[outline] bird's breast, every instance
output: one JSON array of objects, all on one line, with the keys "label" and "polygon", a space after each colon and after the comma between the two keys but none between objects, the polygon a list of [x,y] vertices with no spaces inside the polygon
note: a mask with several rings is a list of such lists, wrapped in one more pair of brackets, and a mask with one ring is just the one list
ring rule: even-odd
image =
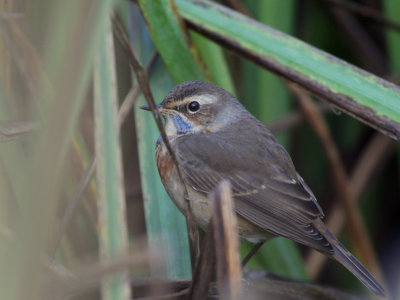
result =
[{"label": "bird's breast", "polygon": [[[161,138],[157,140],[156,149],[156,162],[161,180],[167,192],[171,199],[182,213],[186,215],[186,206],[184,198],[184,187],[178,175],[174,162]],[[189,185],[187,185],[188,194],[196,222],[202,229],[206,229],[212,213],[212,204],[206,195],[195,190]],[[269,239],[271,235],[255,225],[239,216],[238,217],[238,230],[240,238],[253,243]]]},{"label": "bird's breast", "polygon": [[158,139],[156,146],[156,162],[160,177],[164,184],[165,186],[165,179],[171,176],[175,166],[173,160],[168,151],[162,139]]},{"label": "bird's breast", "polygon": [[168,194],[171,199],[176,205],[181,212],[185,214],[184,187],[179,177],[176,167],[172,158],[169,153],[167,148],[165,144],[161,138],[159,138],[156,145],[156,162],[160,177],[163,184]]}]

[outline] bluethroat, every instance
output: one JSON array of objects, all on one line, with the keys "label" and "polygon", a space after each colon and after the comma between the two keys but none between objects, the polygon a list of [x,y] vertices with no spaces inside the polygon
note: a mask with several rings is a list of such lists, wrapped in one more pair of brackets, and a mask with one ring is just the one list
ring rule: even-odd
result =
[{"label": "bluethroat", "polygon": [[[351,272],[376,295],[384,296],[384,289],[364,266],[348,251],[328,229],[322,221],[324,214],[311,190],[297,172],[289,155],[265,126],[252,115],[229,93],[216,85],[199,81],[191,81],[180,84],[173,88],[158,106],[159,113],[165,118],[166,133],[182,169],[183,178],[188,190],[188,196],[196,222],[204,230],[207,226],[213,209],[206,195],[224,178],[231,182],[235,210],[238,216],[238,231],[241,239],[256,243],[264,241],[275,236],[282,236],[315,249],[337,260]],[[182,213],[186,214],[183,185],[179,178],[176,168],[161,138],[156,143],[156,160],[161,179],[170,197]],[[143,109],[150,110],[146,105]]]}]

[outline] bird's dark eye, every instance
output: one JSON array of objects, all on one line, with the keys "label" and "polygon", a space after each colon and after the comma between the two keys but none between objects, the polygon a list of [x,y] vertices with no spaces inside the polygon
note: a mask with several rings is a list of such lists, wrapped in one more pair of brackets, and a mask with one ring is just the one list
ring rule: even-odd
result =
[{"label": "bird's dark eye", "polygon": [[190,112],[195,112],[199,110],[200,109],[200,105],[197,101],[193,101],[188,104],[188,108]]}]

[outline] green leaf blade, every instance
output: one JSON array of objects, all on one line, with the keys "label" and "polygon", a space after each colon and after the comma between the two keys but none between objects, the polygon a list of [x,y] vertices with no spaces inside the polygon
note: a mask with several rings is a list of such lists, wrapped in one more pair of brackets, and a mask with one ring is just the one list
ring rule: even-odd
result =
[{"label": "green leaf blade", "polygon": [[[137,135],[141,181],[144,204],[146,228],[150,248],[156,250],[163,249],[164,261],[161,265],[151,265],[151,274],[157,277],[162,277],[178,279],[190,279],[192,274],[188,235],[185,218],[168,196],[160,179],[155,160],[155,145],[160,133],[151,115],[147,112],[140,109],[140,105],[146,104],[144,98],[141,96],[134,109]],[[183,61],[179,60],[168,69],[168,65],[160,64],[156,65],[150,77],[150,85],[155,99],[160,102],[174,85],[174,81],[185,80],[187,70],[179,71],[187,67]],[[142,41],[149,41],[147,33],[141,27],[137,27],[131,34],[131,42],[133,46],[138,46],[136,50],[143,54],[148,54],[154,51],[154,46]],[[142,12],[147,11],[153,12],[158,11],[157,7],[153,9],[152,5],[158,6],[158,1],[142,1]],[[162,26],[157,33],[162,35],[163,30],[169,31],[169,26]],[[163,58],[164,62],[175,59],[171,57]],[[163,56],[167,56],[170,52],[166,51]]]},{"label": "green leaf blade", "polygon": [[[94,78],[95,122],[97,170],[97,175],[99,195],[99,211],[100,255],[103,262],[109,262],[118,257],[127,253],[127,231],[126,212],[123,181],[122,160],[119,139],[119,132],[117,106],[118,100],[117,93],[113,39],[111,26],[109,22],[107,28],[102,38],[95,67]],[[123,272],[105,278],[102,285],[102,293],[103,299],[122,300],[130,299],[130,288],[127,273]]]},{"label": "green leaf blade", "polygon": [[198,56],[193,48],[189,48],[187,38],[184,33],[181,20],[179,20],[174,2],[170,0],[154,0],[150,1],[146,0],[139,0],[139,5],[148,27],[151,37],[171,74],[174,79],[175,83],[192,80],[206,80],[207,78],[204,71],[201,66]]},{"label": "green leaf blade", "polygon": [[225,44],[235,45],[238,52],[244,52],[254,61],[267,67],[274,72],[284,76],[305,86],[312,91],[330,101],[339,108],[378,129],[384,133],[396,139],[400,139],[400,91],[399,87],[345,62],[303,42],[214,3],[202,0],[192,1],[176,0],[177,5],[182,16],[190,22],[191,26],[203,30],[214,39],[221,41]]}]

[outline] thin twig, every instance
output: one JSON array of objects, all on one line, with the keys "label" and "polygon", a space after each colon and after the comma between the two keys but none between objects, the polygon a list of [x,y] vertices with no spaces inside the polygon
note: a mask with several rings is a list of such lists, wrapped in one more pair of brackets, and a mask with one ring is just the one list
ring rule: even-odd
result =
[{"label": "thin twig", "polygon": [[[136,100],[139,95],[140,91],[141,91],[139,85],[134,86],[136,87],[130,89],[123,102],[121,105],[118,113],[120,126],[120,128],[125,121],[128,115],[131,111]],[[147,64],[146,69],[146,74],[150,74],[151,71],[154,66],[156,61],[159,56],[159,52],[155,51]]]},{"label": "thin twig", "polygon": [[[299,124],[304,120],[304,115],[305,114],[300,111],[296,110],[288,113],[280,117],[275,120],[273,120],[266,125],[269,130],[274,134],[292,129],[293,128]],[[317,109],[322,113],[328,112],[332,108],[327,105],[327,104],[322,102],[323,103],[321,103],[317,105]]]},{"label": "thin twig", "polygon": [[155,284],[156,286],[160,286],[164,291],[165,289],[172,290],[180,290],[189,288],[192,280],[178,279],[167,279],[144,277],[131,277],[130,279],[132,288],[135,289],[146,289],[148,290],[150,285]]},{"label": "thin twig", "polygon": [[130,44],[129,40],[122,26],[118,20],[114,18],[113,20],[115,32],[128,56],[139,85],[145,98],[149,105],[156,123],[166,147],[176,167],[178,175],[184,187],[184,194],[187,212],[186,215],[187,222],[189,229],[189,235],[191,240],[192,248],[194,252],[194,263],[198,260],[200,248],[199,243],[199,235],[197,226],[195,222],[191,206],[188,197],[188,193],[186,185],[183,179],[181,168],[167,136],[151,90],[149,84],[147,76]]},{"label": "thin twig", "polygon": [[[351,173],[349,184],[352,190],[353,197],[352,201],[357,202],[370,179],[372,175],[376,175],[376,169],[391,157],[396,148],[396,142],[389,138],[379,133],[375,133],[356,163]],[[338,234],[344,226],[346,222],[346,218],[341,205],[337,202],[340,202],[335,200],[335,204],[326,219],[326,223],[329,228],[334,234]],[[323,265],[326,260],[326,256],[322,255],[315,251],[310,251],[307,256],[306,261],[307,271],[313,278],[317,277],[322,268]]]},{"label": "thin twig", "polygon": [[336,23],[344,29],[342,31],[344,35],[352,45],[350,49],[359,59],[360,64],[365,68],[373,73],[381,75],[386,73],[386,62],[383,54],[367,31],[353,15],[346,11],[330,5],[326,4],[326,9],[333,17]]},{"label": "thin twig", "polygon": [[250,14],[247,8],[246,7],[243,3],[243,2],[236,0],[226,0],[226,1],[230,7],[231,7],[235,10],[245,15],[250,16]]},{"label": "thin twig", "polygon": [[265,243],[263,242],[259,242],[255,244],[246,256],[242,261],[241,265],[242,265],[243,268],[248,262],[258,251],[262,246]]},{"label": "thin twig", "polygon": [[304,91],[292,84],[289,84],[289,88],[292,92],[320,140],[324,148],[332,172],[335,185],[347,217],[349,226],[349,231],[355,246],[359,247],[360,251],[367,266],[383,281],[383,276],[377,258],[376,254],[360,213],[357,208],[354,200],[354,196],[348,184],[349,180],[335,143],[331,135],[328,127],[325,121],[316,108],[312,100]]},{"label": "thin twig", "polygon": [[60,226],[60,228],[57,233],[56,238],[49,252],[49,257],[54,257],[63,237],[74,214],[76,210],[80,203],[82,196],[90,182],[95,172],[96,168],[96,159],[95,156],[85,170],[84,174],[83,174],[81,179],[78,184],[78,186],[73,195],[67,206],[62,219]]},{"label": "thin twig", "polygon": [[0,121],[0,142],[6,142],[14,140],[34,131],[38,126],[38,124],[33,122],[11,121]]},{"label": "thin twig", "polygon": [[34,97],[38,95],[38,90],[44,90],[51,93],[53,92],[48,78],[43,66],[42,60],[37,50],[29,38],[14,18],[0,18],[0,35],[5,41],[6,49],[14,61],[25,83],[29,90],[30,100],[38,100]]},{"label": "thin twig", "polygon": [[[64,235],[69,225],[71,220],[80,204],[83,194],[88,186],[95,173],[96,167],[96,157],[94,157],[90,163],[86,168],[78,184],[78,186],[74,194],[68,204],[65,211],[58,231],[54,243],[49,252],[50,257],[54,257]],[[118,112],[119,130],[123,124],[126,120],[128,115],[132,108],[140,93],[140,89],[139,85],[136,85],[130,89],[120,107]],[[158,56],[158,52],[155,51],[146,67],[146,73],[149,74],[151,69],[152,69]]]},{"label": "thin twig", "polygon": [[190,287],[190,291],[188,295],[188,299],[195,300],[199,300],[206,299],[208,294],[209,285],[211,281],[212,277],[212,272],[215,266],[215,254],[214,231],[214,227],[211,221],[208,226],[207,231],[202,241],[200,256],[195,269],[193,278],[192,283]]},{"label": "thin twig", "polygon": [[47,270],[51,272],[51,274],[64,279],[68,280],[75,279],[76,277],[71,270],[70,270],[52,258],[46,255],[42,258],[44,266]]},{"label": "thin twig", "polygon": [[383,15],[379,12],[374,9],[358,4],[359,3],[337,0],[323,0],[331,5],[337,6],[338,8],[346,10],[350,12],[372,20],[380,24],[393,29],[400,32],[400,24],[397,23],[388,19]]},{"label": "thin twig", "polygon": [[192,283],[192,280],[161,279],[155,278],[145,278],[131,277],[131,286],[134,291],[139,295],[147,295],[140,298],[134,298],[137,299],[175,299],[173,300],[182,299],[193,299],[187,296],[190,291],[190,287]]},{"label": "thin twig", "polygon": [[172,300],[187,299],[187,295],[189,291],[189,289],[184,289],[184,290],[169,294],[164,295],[139,297],[140,298],[135,298],[135,300]]}]

